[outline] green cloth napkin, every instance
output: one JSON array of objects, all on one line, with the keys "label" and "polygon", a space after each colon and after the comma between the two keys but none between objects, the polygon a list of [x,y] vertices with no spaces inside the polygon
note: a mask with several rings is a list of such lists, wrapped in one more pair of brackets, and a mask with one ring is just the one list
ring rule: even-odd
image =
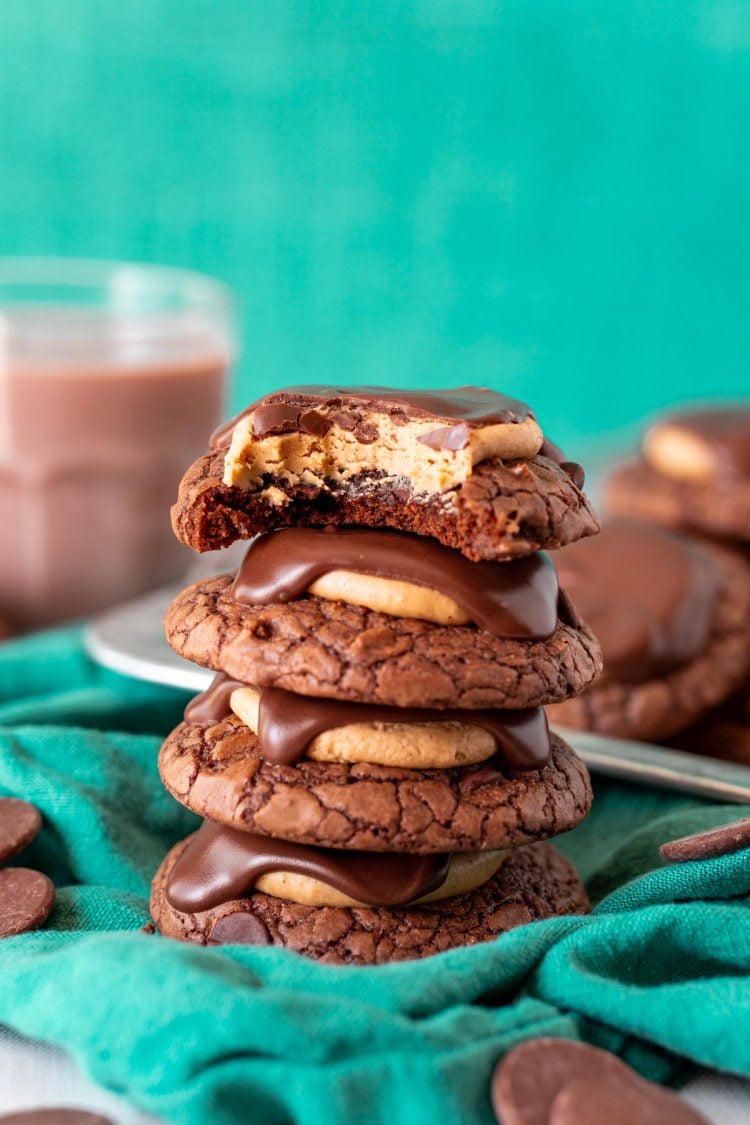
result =
[{"label": "green cloth napkin", "polygon": [[537,1034],[582,1037],[616,1051],[647,1076],[674,1083],[693,1062],[750,1076],[750,852],[673,867],[662,866],[656,848],[664,840],[739,817],[745,809],[596,780],[595,810],[584,825],[558,842],[579,867],[597,904],[592,917],[561,918],[519,928],[496,941],[425,960],[367,969],[324,967],[277,948],[195,948],[143,933],[150,878],[167,849],[196,823],[161,787],[155,763],[160,738],[178,721],[185,695],[122,678],[93,666],[84,655],[77,629],[28,637],[0,648],[0,793],[23,796],[40,806],[46,821],[40,838],[18,862],[47,871],[59,887],[56,908],[47,930],[0,942],[0,1020],[20,1033],[63,1046],[101,1084],[170,1121],[190,1124],[374,1122],[490,1122],[489,1083],[493,1067],[508,1047]]}]

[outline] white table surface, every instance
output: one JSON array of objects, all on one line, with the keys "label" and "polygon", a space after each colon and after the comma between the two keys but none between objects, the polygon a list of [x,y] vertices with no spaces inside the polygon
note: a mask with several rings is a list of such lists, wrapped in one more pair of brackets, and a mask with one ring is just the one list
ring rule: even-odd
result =
[{"label": "white table surface", "polygon": [[[83,1075],[74,1061],[63,1051],[19,1037],[0,1026],[0,1114],[43,1106],[83,1108],[103,1114],[117,1125],[158,1125],[160,1119],[140,1112],[130,1106],[121,1098],[98,1087]],[[750,1082],[705,1071],[682,1091],[682,1095],[714,1125],[746,1125],[750,1119]]]}]

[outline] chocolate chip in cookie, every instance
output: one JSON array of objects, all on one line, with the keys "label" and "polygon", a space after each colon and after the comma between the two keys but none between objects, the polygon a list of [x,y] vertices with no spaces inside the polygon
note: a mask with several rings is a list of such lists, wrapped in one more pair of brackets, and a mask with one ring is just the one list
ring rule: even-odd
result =
[{"label": "chocolate chip in cookie", "polygon": [[420,958],[455,947],[490,940],[518,925],[557,914],[580,913],[589,910],[585,892],[570,864],[551,847],[541,844],[515,849],[494,877],[469,894],[412,907],[319,907],[303,905],[258,892],[194,913],[177,910],[170,902],[166,886],[172,869],[188,843],[183,841],[168,855],[154,880],[150,910],[161,933],[181,940],[214,945],[225,939],[251,945],[256,934],[259,944],[279,945],[325,962],[364,965]]}]

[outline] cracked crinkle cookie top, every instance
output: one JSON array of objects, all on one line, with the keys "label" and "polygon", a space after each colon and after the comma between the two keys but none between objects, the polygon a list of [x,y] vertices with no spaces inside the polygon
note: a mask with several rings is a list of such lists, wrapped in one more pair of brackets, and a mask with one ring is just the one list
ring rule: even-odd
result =
[{"label": "cracked crinkle cookie top", "polygon": [[422,392],[373,387],[347,389],[311,386],[289,388],[258,400],[212,435],[211,452],[187,471],[172,517],[180,540],[199,550],[213,549],[273,527],[325,522],[386,526],[432,536],[474,558],[501,559],[567,543],[597,531],[598,524],[581,491],[583,472],[546,439],[528,405],[486,388],[464,387],[446,391]]}]

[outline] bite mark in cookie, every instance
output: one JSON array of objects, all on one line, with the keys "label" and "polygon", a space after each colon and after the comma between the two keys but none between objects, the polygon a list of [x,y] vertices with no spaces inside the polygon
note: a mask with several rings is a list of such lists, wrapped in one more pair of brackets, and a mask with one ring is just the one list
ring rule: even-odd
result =
[{"label": "bite mark in cookie", "polygon": [[325,488],[332,480],[340,484],[366,473],[375,473],[394,484],[408,478],[416,493],[441,493],[466,481],[476,463],[494,457],[508,459],[533,457],[542,448],[542,432],[526,404],[484,388],[462,388],[441,393],[402,392],[378,387],[348,389],[312,386],[293,388],[264,397],[215,434],[211,445],[220,448],[229,441],[224,463],[223,484],[246,489],[259,487],[270,474],[292,486],[301,483]]},{"label": "bite mark in cookie", "polygon": [[363,473],[341,484],[330,480],[325,488],[301,481],[293,485],[272,473],[253,491],[223,485],[224,458],[220,452],[201,457],[185,474],[172,513],[173,528],[180,541],[200,551],[214,550],[272,529],[290,526],[354,525],[390,528],[433,538],[473,560],[503,560],[557,547],[597,532],[599,524],[583,492],[572,476],[553,460],[540,455],[530,460],[504,461],[493,459],[477,464],[464,485],[440,494],[417,494],[406,477],[396,484],[374,473]]}]

